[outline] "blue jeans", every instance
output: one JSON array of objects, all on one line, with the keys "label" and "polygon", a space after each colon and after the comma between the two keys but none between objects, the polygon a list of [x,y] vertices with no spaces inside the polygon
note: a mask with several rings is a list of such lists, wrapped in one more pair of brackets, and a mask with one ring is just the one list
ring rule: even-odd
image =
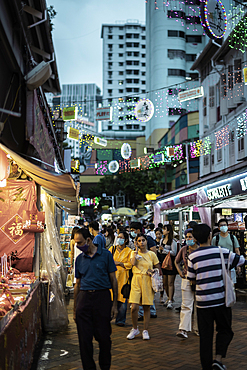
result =
[{"label": "blue jeans", "polygon": [[[153,305],[150,306],[150,315],[156,315],[156,310],[154,301],[153,300]],[[139,318],[140,316],[144,316],[144,313],[143,306],[139,306],[139,310],[138,314]]]},{"label": "blue jeans", "polygon": [[118,324],[118,323],[125,324],[126,319],[127,305],[127,300],[126,298],[125,302],[122,302],[118,301],[117,304],[118,312],[115,323]]}]

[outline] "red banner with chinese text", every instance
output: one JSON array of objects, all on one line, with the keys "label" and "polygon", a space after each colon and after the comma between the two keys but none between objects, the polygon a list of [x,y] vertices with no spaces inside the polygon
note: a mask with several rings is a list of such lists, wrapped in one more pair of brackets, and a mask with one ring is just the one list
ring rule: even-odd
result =
[{"label": "red banner with chinese text", "polygon": [[37,212],[36,201],[36,187],[34,181],[12,180],[7,180],[7,186],[0,188],[0,257],[5,253],[9,255],[13,252],[17,251],[17,255],[18,259],[15,263],[15,267],[21,271],[32,271],[33,253],[35,237],[34,233],[23,232],[22,227],[22,219],[23,211],[26,210],[36,213]]}]

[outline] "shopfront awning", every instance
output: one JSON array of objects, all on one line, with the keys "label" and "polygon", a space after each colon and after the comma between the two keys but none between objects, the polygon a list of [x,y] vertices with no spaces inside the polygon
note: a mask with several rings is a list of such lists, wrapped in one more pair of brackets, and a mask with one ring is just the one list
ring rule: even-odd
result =
[{"label": "shopfront awning", "polygon": [[231,197],[209,201],[200,205],[196,206],[199,207],[204,207],[223,208],[231,208],[238,209],[247,208],[247,194],[239,194],[241,195],[236,195]]},{"label": "shopfront awning", "polygon": [[65,210],[70,209],[68,210],[75,211],[77,215],[78,203],[76,193],[76,187],[72,178],[69,174],[59,174],[48,171],[41,168],[23,158],[22,157],[6,147],[2,144],[0,144],[0,149],[10,156],[26,174],[30,177],[38,184],[43,187],[46,192],[52,196],[57,203],[64,202],[61,206]]}]

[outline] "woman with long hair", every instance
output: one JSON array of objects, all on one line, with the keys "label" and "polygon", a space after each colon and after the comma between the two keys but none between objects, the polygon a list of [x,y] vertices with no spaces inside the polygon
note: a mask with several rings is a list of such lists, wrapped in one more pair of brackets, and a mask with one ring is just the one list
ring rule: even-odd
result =
[{"label": "woman with long hair", "polygon": [[172,262],[172,270],[170,270],[162,268],[163,276],[164,289],[165,289],[167,295],[167,299],[165,303],[164,304],[167,308],[168,309],[172,309],[173,307],[174,287],[176,274],[178,273],[174,262],[175,261],[175,257],[177,253],[177,243],[173,238],[173,230],[172,225],[168,224],[164,225],[162,230],[163,232],[163,237],[159,250],[161,254],[165,254],[165,257],[170,251],[170,254]]},{"label": "woman with long hair", "polygon": [[129,236],[127,232],[123,231],[118,234],[115,246],[111,246],[109,249],[113,256],[114,261],[117,268],[116,274],[116,278],[118,283],[118,299],[117,297],[118,313],[116,319],[116,325],[121,326],[125,326],[127,307],[127,299],[123,297],[122,291],[122,287],[128,282],[130,269],[132,268],[132,264],[130,262],[130,257],[132,250],[128,246],[129,240]]},{"label": "woman with long hair", "polygon": [[112,228],[107,228],[105,233],[106,245],[106,249],[108,249],[114,244],[114,240],[115,238],[114,233]]},{"label": "woman with long hair", "polygon": [[133,266],[132,270],[133,272],[133,276],[131,284],[131,290],[129,300],[131,304],[131,313],[132,323],[133,327],[127,337],[127,339],[133,339],[140,333],[137,325],[138,317],[139,305],[142,305],[144,310],[144,329],[142,333],[143,340],[147,340],[150,339],[148,331],[149,322],[150,318],[150,307],[153,303],[154,296],[154,292],[152,288],[151,277],[154,268],[159,268],[159,263],[158,259],[156,255],[153,251],[147,249],[147,235],[141,233],[136,236],[135,242],[136,244],[136,250],[131,252],[131,256],[130,261]]}]

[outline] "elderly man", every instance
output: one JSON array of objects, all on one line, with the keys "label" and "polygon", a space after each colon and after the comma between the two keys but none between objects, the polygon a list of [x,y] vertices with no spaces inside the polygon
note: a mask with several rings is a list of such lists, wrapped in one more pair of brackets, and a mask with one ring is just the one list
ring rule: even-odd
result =
[{"label": "elderly man", "polygon": [[[99,365],[102,370],[106,370],[110,369],[111,363],[111,326],[110,322],[117,314],[117,281],[115,275],[116,267],[111,253],[99,244],[93,244],[92,237],[87,229],[80,229],[75,232],[74,238],[75,242],[75,248],[79,248],[83,252],[76,258],[75,265],[75,270],[76,284],[74,288],[74,319],[77,326],[82,364],[84,370],[96,370],[96,366],[93,357],[93,337],[99,342]],[[113,304],[112,306],[110,291],[111,287],[113,291]]]}]

